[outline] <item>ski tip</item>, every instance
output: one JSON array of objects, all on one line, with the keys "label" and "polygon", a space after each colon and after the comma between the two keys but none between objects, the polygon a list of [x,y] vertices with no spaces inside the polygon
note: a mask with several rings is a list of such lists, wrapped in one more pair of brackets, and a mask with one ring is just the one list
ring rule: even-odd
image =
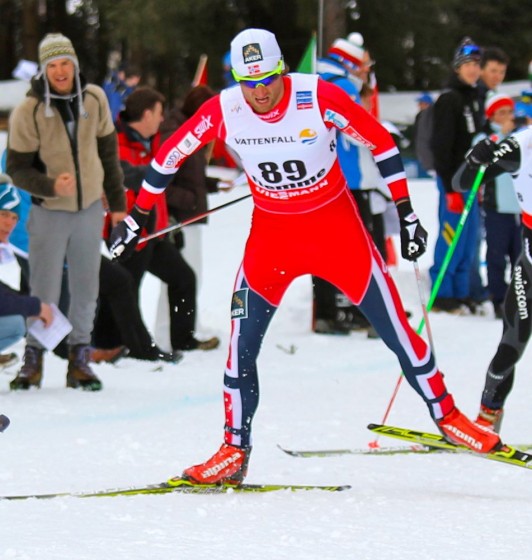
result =
[{"label": "ski tip", "polygon": [[371,423],[367,425],[367,429],[372,430],[373,430],[380,427],[382,425],[380,424]]},{"label": "ski tip", "polygon": [[3,432],[10,424],[10,419],[6,416],[2,414],[0,414],[0,432]]},{"label": "ski tip", "polygon": [[176,476],[171,478],[166,481],[166,485],[169,487],[175,488],[179,487],[188,486],[194,486],[196,485],[192,482],[178,475]]},{"label": "ski tip", "polygon": [[299,453],[295,453],[292,450],[285,448],[279,444],[277,444],[277,448],[284,453],[291,456],[297,456],[298,454]]}]

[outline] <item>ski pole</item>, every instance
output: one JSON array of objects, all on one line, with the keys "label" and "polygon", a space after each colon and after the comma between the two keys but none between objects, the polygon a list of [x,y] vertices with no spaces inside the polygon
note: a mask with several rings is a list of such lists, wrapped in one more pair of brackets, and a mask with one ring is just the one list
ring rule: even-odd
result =
[{"label": "ski pole", "polygon": [[183,221],[167,227],[146,236],[140,239],[139,243],[148,241],[171,232],[182,228],[198,221],[222,209],[248,198],[253,195],[249,194],[220,205]]},{"label": "ski pole", "polygon": [[450,246],[444,258],[442,266],[434,283],[427,306],[428,311],[430,311],[436,298],[443,279],[453,255],[457,244],[466,221],[476,197],[479,188],[486,170],[486,166],[481,166],[478,171],[470,193],[458,224]]},{"label": "ski pole", "polygon": [[[449,265],[464,226],[471,209],[486,170],[486,166],[481,166],[478,171],[465,206],[458,223],[451,244],[448,249],[443,261],[442,266],[434,283],[427,306],[427,314],[431,309],[443,280],[444,275]],[[387,419],[394,403],[405,372],[400,372],[397,382],[383,417],[382,424],[386,424]],[[425,322],[425,318],[423,318],[420,323],[416,332],[418,335],[422,332]],[[378,437],[374,441],[369,443],[369,447],[378,447]]]},{"label": "ski pole", "polygon": [[432,353],[435,357],[435,347],[428,315],[428,312],[425,300],[424,293],[424,288],[422,279],[418,264],[417,259],[413,262],[415,273],[423,316],[422,321],[418,329],[420,333],[423,328],[423,321],[427,328],[427,333]]}]

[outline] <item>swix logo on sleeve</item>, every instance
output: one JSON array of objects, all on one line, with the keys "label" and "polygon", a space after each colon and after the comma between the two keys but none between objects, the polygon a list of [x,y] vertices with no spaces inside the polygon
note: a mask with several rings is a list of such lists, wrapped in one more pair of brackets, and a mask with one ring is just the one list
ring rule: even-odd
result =
[{"label": "swix logo on sleeve", "polygon": [[203,115],[202,118],[201,122],[194,128],[194,132],[198,139],[200,139],[204,133],[208,130],[213,127],[213,125],[211,121],[212,115],[206,115],[208,116]]},{"label": "swix logo on sleeve", "polygon": [[310,91],[296,91],[296,106],[297,110],[307,109],[311,109],[313,107],[312,92]]},{"label": "swix logo on sleeve", "polygon": [[259,62],[263,60],[263,57],[260,45],[257,43],[250,43],[252,44],[245,45],[242,50],[244,63],[248,64],[252,62]]},{"label": "swix logo on sleeve", "polygon": [[179,151],[177,148],[173,148],[168,154],[165,159],[163,165],[164,168],[172,169],[177,167],[178,163],[182,160],[184,156]]},{"label": "swix logo on sleeve", "polygon": [[335,127],[342,130],[345,129],[348,124],[348,120],[342,115],[334,111],[327,109],[324,116],[324,121],[332,123]]},{"label": "swix logo on sleeve", "polygon": [[200,144],[200,142],[196,136],[189,131],[182,140],[177,146],[180,152],[186,155],[190,155]]},{"label": "swix logo on sleeve", "polygon": [[231,319],[246,319],[248,316],[248,296],[249,288],[244,288],[233,293],[231,305]]}]

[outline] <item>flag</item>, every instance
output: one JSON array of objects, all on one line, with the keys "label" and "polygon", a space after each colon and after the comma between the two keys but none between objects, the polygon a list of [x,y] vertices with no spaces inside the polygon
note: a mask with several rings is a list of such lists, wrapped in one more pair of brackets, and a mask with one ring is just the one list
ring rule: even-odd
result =
[{"label": "flag", "polygon": [[200,57],[194,78],[192,82],[192,87],[195,87],[199,85],[208,85],[207,72],[207,63],[208,57],[206,54],[202,54]]},{"label": "flag", "polygon": [[297,67],[297,72],[304,73],[309,73],[311,74],[316,72],[316,64],[317,52],[316,35],[317,34],[313,33],[308,45]]}]

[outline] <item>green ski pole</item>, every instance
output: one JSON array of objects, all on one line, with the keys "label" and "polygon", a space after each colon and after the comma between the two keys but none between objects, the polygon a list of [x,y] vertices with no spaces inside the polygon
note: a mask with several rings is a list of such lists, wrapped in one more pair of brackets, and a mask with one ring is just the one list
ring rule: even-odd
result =
[{"label": "green ski pole", "polygon": [[[427,311],[430,311],[437,296],[438,292],[459,240],[466,221],[468,217],[482,181],[486,168],[485,166],[481,166],[478,171],[469,195],[457,226],[451,243],[444,258],[441,268],[433,285],[427,306]],[[425,318],[423,317],[416,332],[420,335],[425,325]]]},{"label": "green ski pole", "polygon": [[[485,166],[481,166],[478,171],[458,224],[450,246],[445,256],[442,266],[434,283],[429,300],[427,304],[427,313],[431,308],[436,297],[444,276],[454,252],[464,226],[482,181],[486,168]],[[394,403],[404,375],[402,371],[398,378],[394,391],[387,407],[381,424],[386,424],[387,419]],[[416,332],[418,335],[422,332],[425,325],[425,317],[423,317]],[[369,443],[369,447],[378,447],[378,442],[376,438],[374,441]]]}]

